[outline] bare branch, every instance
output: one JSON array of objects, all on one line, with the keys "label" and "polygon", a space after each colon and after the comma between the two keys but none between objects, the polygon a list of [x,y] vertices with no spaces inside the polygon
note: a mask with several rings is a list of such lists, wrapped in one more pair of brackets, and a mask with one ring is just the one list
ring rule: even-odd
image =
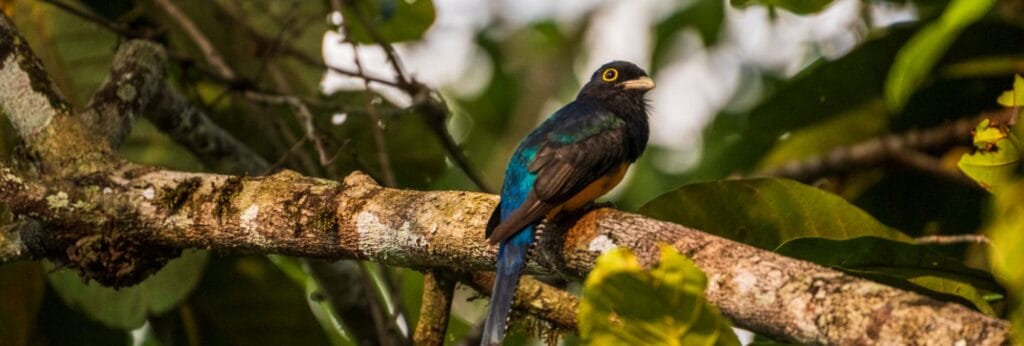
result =
[{"label": "bare branch", "polygon": [[918,237],[914,239],[915,242],[921,244],[938,244],[942,245],[953,244],[971,243],[984,244],[990,244],[990,239],[986,236],[982,234],[960,234],[958,235],[934,235]]},{"label": "bare branch", "polygon": [[447,329],[455,283],[451,278],[432,271],[424,272],[424,285],[419,319],[415,331],[413,341],[415,345],[443,345]]},{"label": "bare branch", "polygon": [[210,41],[187,15],[171,0],[154,0],[155,4],[164,10],[185,32],[200,49],[209,64],[213,66],[225,79],[236,79],[236,74],[225,61],[222,55],[216,49]]},{"label": "bare branch", "polygon": [[824,154],[791,162],[770,170],[761,172],[756,175],[784,177],[806,182],[821,177],[867,167],[872,167],[885,163],[898,163],[908,165],[912,168],[920,169],[962,182],[963,180],[950,176],[946,172],[933,170],[932,164],[922,162],[920,157],[907,157],[907,151],[920,152],[941,149],[960,143],[970,143],[971,133],[980,121],[987,118],[1003,121],[1010,119],[1016,112],[1012,109],[1008,108],[1001,111],[983,114],[977,117],[963,118],[925,130],[912,130],[898,134],[888,134],[852,145],[835,148]]}]

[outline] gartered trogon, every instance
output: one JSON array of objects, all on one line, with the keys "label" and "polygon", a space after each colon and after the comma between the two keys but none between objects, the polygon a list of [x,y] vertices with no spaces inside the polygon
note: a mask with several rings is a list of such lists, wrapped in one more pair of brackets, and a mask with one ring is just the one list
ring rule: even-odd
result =
[{"label": "gartered trogon", "polygon": [[522,140],[507,166],[500,202],[489,220],[486,232],[487,239],[493,244],[500,244],[497,260],[496,277],[481,341],[483,345],[501,344],[514,295],[530,244],[534,241],[535,228],[541,221],[562,211],[578,209],[609,191],[621,181],[629,165],[641,155],[647,144],[649,133],[645,93],[654,87],[654,83],[641,68],[629,62],[613,61],[596,70],[574,100],[554,113]]}]

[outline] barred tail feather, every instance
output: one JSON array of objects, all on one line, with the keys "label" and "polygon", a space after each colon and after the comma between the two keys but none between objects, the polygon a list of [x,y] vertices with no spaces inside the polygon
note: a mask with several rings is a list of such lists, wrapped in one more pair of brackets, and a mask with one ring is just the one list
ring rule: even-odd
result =
[{"label": "barred tail feather", "polygon": [[500,345],[503,340],[512,306],[514,295],[519,282],[520,275],[524,266],[528,248],[533,237],[533,230],[531,226],[522,231],[507,242],[502,244],[498,256],[496,275],[487,316],[485,322],[481,340],[482,346]]}]

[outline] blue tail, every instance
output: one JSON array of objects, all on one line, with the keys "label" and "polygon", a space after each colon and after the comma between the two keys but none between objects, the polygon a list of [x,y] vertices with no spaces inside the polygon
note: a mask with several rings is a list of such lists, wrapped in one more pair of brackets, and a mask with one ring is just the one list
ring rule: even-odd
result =
[{"label": "blue tail", "polygon": [[525,264],[526,257],[530,244],[533,240],[534,226],[531,225],[521,231],[502,244],[499,250],[495,280],[491,295],[490,304],[481,339],[481,346],[500,345],[503,339],[512,305],[514,294],[519,282],[519,278]]}]

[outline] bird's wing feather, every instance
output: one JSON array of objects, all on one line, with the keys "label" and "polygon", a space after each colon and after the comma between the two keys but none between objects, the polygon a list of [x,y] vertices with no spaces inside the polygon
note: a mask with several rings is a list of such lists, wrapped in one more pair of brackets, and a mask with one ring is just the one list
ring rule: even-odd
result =
[{"label": "bird's wing feather", "polygon": [[[528,225],[541,220],[553,209],[570,199],[592,183],[620,165],[627,159],[623,143],[625,133],[620,120],[608,112],[590,116],[587,122],[566,122],[566,126],[549,133],[541,148],[529,166],[529,171],[537,175],[533,188],[523,203],[488,234],[488,240],[493,243],[501,242]],[[580,136],[581,133],[588,133],[587,137]],[[570,134],[576,137],[567,140]],[[585,126],[585,128],[572,128],[576,126]]]}]

